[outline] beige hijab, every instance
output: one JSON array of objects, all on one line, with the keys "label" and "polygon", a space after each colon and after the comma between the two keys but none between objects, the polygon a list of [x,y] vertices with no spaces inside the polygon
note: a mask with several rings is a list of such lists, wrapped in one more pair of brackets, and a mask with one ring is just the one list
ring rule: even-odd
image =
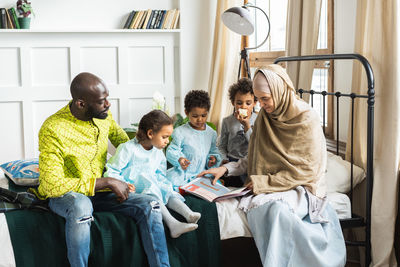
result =
[{"label": "beige hijab", "polygon": [[287,191],[301,185],[306,187],[315,195],[321,197],[325,195],[324,189],[319,188],[320,181],[324,174],[326,166],[326,145],[320,122],[319,115],[306,103],[297,97],[291,81],[284,69],[278,65],[274,64],[263,69],[259,69],[255,72],[263,74],[268,82],[275,105],[275,110],[268,115],[263,108],[258,115],[249,144],[248,163],[248,175],[253,183],[253,190],[255,194]]}]

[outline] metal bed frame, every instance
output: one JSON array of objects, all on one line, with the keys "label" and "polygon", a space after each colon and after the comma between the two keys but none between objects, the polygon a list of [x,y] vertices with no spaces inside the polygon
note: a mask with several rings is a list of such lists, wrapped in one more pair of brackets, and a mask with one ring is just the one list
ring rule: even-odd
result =
[{"label": "metal bed frame", "polygon": [[[366,58],[358,54],[328,54],[326,55],[294,56],[292,57],[281,57],[275,60],[274,63],[298,61],[329,60],[357,60],[361,62],[365,70],[368,82],[368,88],[367,95],[359,95],[352,93],[348,94],[344,94],[340,92],[332,92],[298,89],[297,91],[302,99],[303,94],[310,94],[311,106],[313,106],[313,99],[314,95],[322,95],[323,115],[323,129],[325,134],[325,114],[326,96],[336,97],[336,112],[337,116],[336,135],[336,154],[339,155],[339,142],[338,138],[339,134],[339,99],[342,97],[347,97],[351,99],[351,138],[350,151],[351,173],[351,182],[349,195],[351,202],[351,218],[340,220],[342,229],[348,228],[365,227],[365,240],[361,241],[355,241],[345,240],[347,246],[365,246],[365,266],[369,266],[371,259],[371,204],[373,185],[373,171],[374,119],[374,107],[375,101],[374,78],[373,72],[371,66]],[[366,190],[365,202],[366,208],[366,213],[365,217],[353,213],[353,148],[354,108],[354,102],[356,98],[366,98],[368,106],[367,113],[367,147]]]}]

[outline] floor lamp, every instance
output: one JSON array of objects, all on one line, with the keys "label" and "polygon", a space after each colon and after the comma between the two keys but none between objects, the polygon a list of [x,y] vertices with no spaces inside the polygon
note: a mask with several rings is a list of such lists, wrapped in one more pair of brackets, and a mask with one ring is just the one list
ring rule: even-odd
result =
[{"label": "floor lamp", "polygon": [[256,6],[250,4],[246,4],[240,7],[234,7],[230,8],[223,12],[222,16],[222,20],[225,26],[234,32],[246,36],[251,35],[254,31],[254,26],[248,8],[254,8],[260,10],[264,14],[267,19],[268,25],[268,32],[266,38],[258,45],[254,47],[244,47],[241,51],[241,57],[239,65],[238,78],[239,80],[241,71],[242,61],[244,61],[246,72],[247,70],[247,75],[251,80],[251,75],[248,56],[248,50],[256,49],[262,46],[267,40],[269,36],[270,32],[270,23],[269,18],[265,12],[260,8]]}]

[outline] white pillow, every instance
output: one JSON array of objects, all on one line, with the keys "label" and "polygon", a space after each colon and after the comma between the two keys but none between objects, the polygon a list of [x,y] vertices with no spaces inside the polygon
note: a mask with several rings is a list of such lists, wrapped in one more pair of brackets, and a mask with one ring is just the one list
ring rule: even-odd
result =
[{"label": "white pillow", "polygon": [[[342,193],[346,193],[350,191],[351,169],[351,163],[343,159],[339,156],[328,152],[327,161],[327,169],[325,175],[327,193],[336,192]],[[362,181],[365,177],[365,173],[363,169],[353,164],[353,188]]]}]

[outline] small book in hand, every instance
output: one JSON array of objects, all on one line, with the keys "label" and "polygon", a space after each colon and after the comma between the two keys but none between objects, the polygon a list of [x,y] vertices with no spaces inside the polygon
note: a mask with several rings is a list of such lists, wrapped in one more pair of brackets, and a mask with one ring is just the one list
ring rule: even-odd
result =
[{"label": "small book in hand", "polygon": [[189,193],[211,202],[229,198],[237,197],[242,196],[250,192],[250,189],[243,187],[234,190],[230,190],[230,189],[218,183],[214,185],[211,184],[212,179],[204,177],[200,177],[195,179],[189,183],[180,187],[180,189],[187,193]]}]

